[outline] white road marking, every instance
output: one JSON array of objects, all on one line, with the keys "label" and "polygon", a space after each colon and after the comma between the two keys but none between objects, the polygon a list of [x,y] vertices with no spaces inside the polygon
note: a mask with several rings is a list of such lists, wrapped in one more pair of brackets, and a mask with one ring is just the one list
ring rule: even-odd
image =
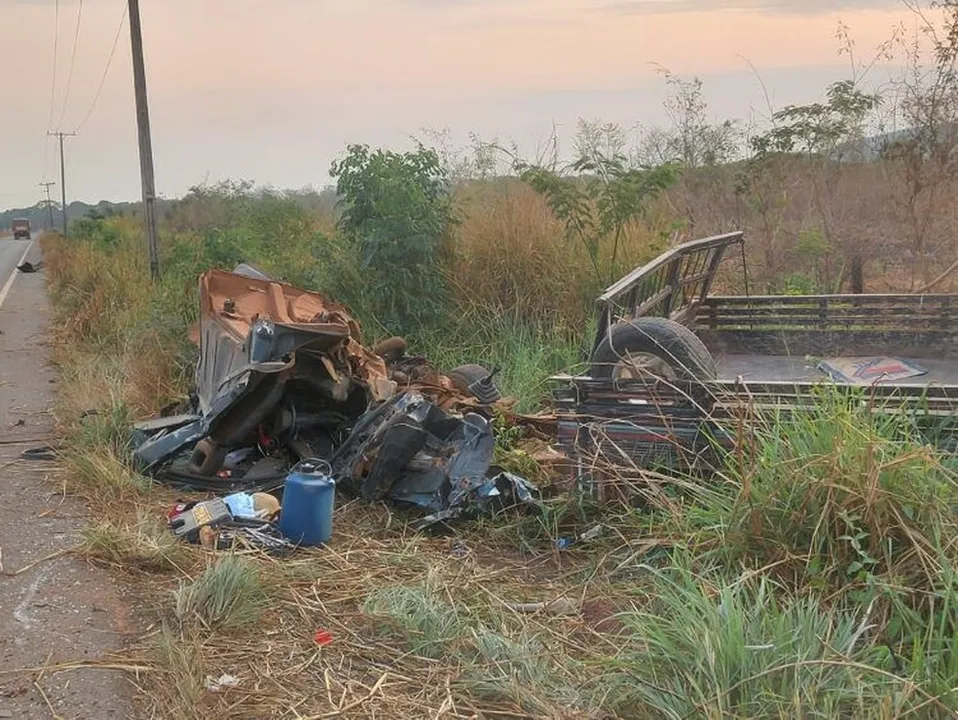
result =
[{"label": "white road marking", "polygon": [[13,612],[14,620],[28,626],[32,624],[32,618],[29,613],[30,606],[36,596],[40,586],[46,579],[50,572],[50,567],[48,566],[38,571],[37,575],[32,582],[21,595],[21,600]]},{"label": "white road marking", "polygon": [[11,288],[18,273],[17,266],[21,265],[25,260],[34,242],[32,239],[26,249],[14,268],[10,276],[0,291],[0,306],[1,308]]}]

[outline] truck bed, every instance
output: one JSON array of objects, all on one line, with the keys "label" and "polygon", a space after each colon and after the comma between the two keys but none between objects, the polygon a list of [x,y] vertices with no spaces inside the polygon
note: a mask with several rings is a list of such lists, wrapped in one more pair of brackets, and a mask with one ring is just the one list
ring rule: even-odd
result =
[{"label": "truck bed", "polygon": [[[816,367],[817,360],[808,360],[803,356],[787,356],[740,353],[716,353],[714,357],[719,380],[735,381],[740,377],[744,381],[764,382],[783,381],[816,382],[826,379],[827,375]],[[958,363],[953,359],[910,358],[901,356],[894,356],[904,360],[908,360],[927,370],[926,374],[896,381],[894,385],[907,385],[922,386],[932,384],[958,385]]]}]

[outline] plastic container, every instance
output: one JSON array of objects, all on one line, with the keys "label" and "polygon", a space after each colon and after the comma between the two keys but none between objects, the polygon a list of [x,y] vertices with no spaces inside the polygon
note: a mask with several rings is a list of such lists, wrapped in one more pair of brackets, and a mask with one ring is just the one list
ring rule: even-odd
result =
[{"label": "plastic container", "polygon": [[323,460],[304,460],[292,468],[288,474],[285,481],[279,524],[279,529],[286,538],[295,543],[305,546],[313,546],[327,543],[331,539],[335,496],[335,481],[330,475],[330,465]]}]

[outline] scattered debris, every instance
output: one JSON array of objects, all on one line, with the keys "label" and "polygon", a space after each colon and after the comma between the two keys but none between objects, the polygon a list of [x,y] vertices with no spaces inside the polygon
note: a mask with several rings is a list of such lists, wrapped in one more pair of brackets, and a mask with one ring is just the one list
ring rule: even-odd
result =
[{"label": "scattered debris", "polygon": [[273,496],[266,493],[257,493],[249,494],[240,492],[232,494],[222,499],[227,506],[233,517],[243,519],[273,521],[280,512],[280,502]]},{"label": "scattered debris", "polygon": [[419,393],[400,394],[366,414],[355,427],[332,460],[333,475],[339,485],[372,502],[387,498],[398,503],[417,506],[434,512],[417,524],[421,528],[471,512],[487,512],[495,506],[532,502],[536,488],[521,478],[503,472],[489,478],[494,443],[489,420],[477,413],[468,413],[460,417],[446,413]]},{"label": "scattered debris", "polygon": [[[168,514],[169,525],[176,536],[188,542],[212,549],[229,549],[239,545],[258,548],[273,553],[285,552],[296,548],[295,544],[283,536],[273,519],[278,510],[279,502],[271,496],[259,492],[248,497],[248,503],[239,493],[226,498],[176,505]],[[226,499],[242,510],[235,515]]]},{"label": "scattered debris", "polygon": [[509,606],[513,611],[525,613],[533,613],[544,612],[558,616],[570,616],[579,614],[579,609],[577,605],[567,598],[561,597],[549,602],[510,604]]},{"label": "scattered debris", "polygon": [[880,356],[870,357],[843,357],[822,359],[816,367],[834,381],[851,385],[870,385],[880,382],[895,382],[910,378],[927,374],[927,370],[913,361]]},{"label": "scattered debris", "polygon": [[314,641],[321,646],[331,645],[334,639],[332,634],[330,631],[323,629],[318,629],[315,634]]},{"label": "scattered debris", "polygon": [[450,372],[448,376],[454,387],[464,393],[470,394],[477,398],[482,404],[492,405],[501,399],[501,393],[492,381],[499,368],[494,369],[491,373],[481,366],[473,364],[468,364],[456,368]]},{"label": "scattered debris", "polygon": [[240,682],[240,678],[227,674],[224,674],[215,679],[211,676],[207,676],[204,682],[204,687],[211,692],[218,692],[224,688],[234,688],[239,686]]},{"label": "scattered debris", "polygon": [[584,542],[588,542],[597,538],[602,534],[605,528],[602,524],[598,524],[574,538],[566,536],[556,539],[554,546],[559,550],[563,550],[568,548],[577,543]]},{"label": "scattered debris", "polygon": [[[386,500],[430,511],[419,527],[511,505],[534,502],[535,487],[524,479],[493,468],[492,405],[504,403],[491,372],[477,364],[459,366],[444,376],[423,357],[407,355],[407,341],[397,337],[378,343],[373,353],[362,346],[359,326],[346,309],[323,295],[275,281],[256,269],[242,264],[232,273],[214,269],[201,276],[199,324],[190,334],[200,348],[195,387],[188,402],[134,427],[133,455],[140,471],[183,488],[212,491],[222,498],[181,508],[171,523],[180,537],[216,548],[237,535],[252,544],[297,540],[280,534],[284,514],[278,504],[258,509],[255,497],[282,492],[298,462],[317,459],[330,465],[330,482],[371,502]],[[299,514],[303,507],[299,499],[293,505]]]},{"label": "scattered debris", "polygon": [[24,273],[34,273],[39,271],[43,266],[43,261],[39,261],[35,264],[27,261],[17,266],[17,270]]},{"label": "scattered debris", "polygon": [[53,461],[57,459],[55,448],[49,445],[45,445],[25,450],[21,453],[20,458],[24,460],[43,461]]}]

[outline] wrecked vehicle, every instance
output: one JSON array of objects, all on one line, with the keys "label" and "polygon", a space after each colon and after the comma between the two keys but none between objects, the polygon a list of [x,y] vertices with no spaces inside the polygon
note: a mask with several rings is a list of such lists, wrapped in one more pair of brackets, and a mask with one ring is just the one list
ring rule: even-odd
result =
[{"label": "wrecked vehicle", "polygon": [[[141,424],[137,430],[150,436],[138,444],[133,454],[142,471],[149,472],[180,454],[165,470],[168,475],[187,481],[216,478],[227,462],[229,451],[242,447],[258,447],[263,451],[283,443],[298,457],[328,456],[342,426],[356,421],[366,410],[370,401],[391,397],[397,386],[388,379],[384,361],[363,348],[359,341],[359,327],[344,308],[317,294],[254,275],[211,270],[200,277],[199,355],[192,412]],[[255,477],[282,477],[281,467],[264,456],[261,467],[251,469]]]},{"label": "wrecked vehicle", "polygon": [[337,452],[331,463],[337,485],[350,489],[370,503],[389,497],[392,501],[432,510],[432,514],[420,521],[419,528],[454,518],[471,511],[485,512],[494,507],[532,502],[535,488],[523,479],[502,471],[490,477],[495,442],[489,419],[475,412],[456,417],[447,413],[418,393],[409,392],[396,397],[366,414]]},{"label": "wrecked vehicle", "polygon": [[338,485],[373,501],[385,499],[428,509],[440,520],[457,516],[469,501],[477,505],[507,494],[531,498],[531,487],[518,478],[485,476],[491,465],[493,440],[488,419],[481,413],[502,398],[489,371],[478,365],[465,365],[441,375],[425,358],[406,356],[406,341],[394,337],[376,346],[390,361],[362,346],[359,326],[346,309],[323,295],[278,282],[248,265],[240,265],[234,273],[214,269],[199,277],[200,313],[193,339],[199,346],[195,388],[186,412],[136,424],[133,455],[139,470],[161,480],[194,489],[220,490],[279,490],[291,466],[310,457],[330,461]]},{"label": "wrecked vehicle", "polygon": [[755,408],[773,408],[784,413],[819,402],[823,384],[853,396],[854,388],[864,389],[870,408],[886,412],[908,411],[938,446],[958,451],[958,295],[875,294],[750,296],[745,273],[746,296],[721,296],[711,292],[719,267],[729,248],[739,246],[744,264],[744,234],[736,232],[681,244],[615,282],[598,300],[600,320],[587,375],[553,377],[560,443],[575,455],[602,456],[618,466],[712,469],[727,450],[736,446],[743,420]]}]

